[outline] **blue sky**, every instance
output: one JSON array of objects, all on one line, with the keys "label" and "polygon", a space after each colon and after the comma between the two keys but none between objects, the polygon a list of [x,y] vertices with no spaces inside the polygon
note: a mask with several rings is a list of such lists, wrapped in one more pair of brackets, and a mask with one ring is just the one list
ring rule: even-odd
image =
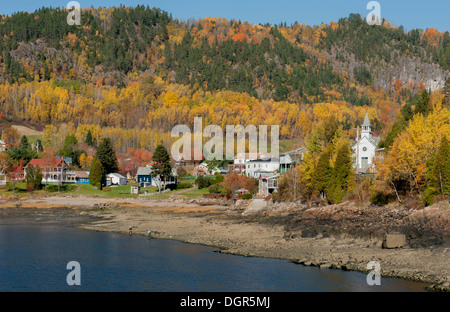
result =
[{"label": "blue sky", "polygon": [[[142,4],[160,8],[183,20],[193,17],[200,18],[212,16],[245,21],[255,24],[268,22],[272,24],[283,22],[290,24],[296,21],[310,25],[317,25],[337,20],[342,17],[347,17],[351,13],[359,13],[365,17],[369,12],[366,7],[369,0],[230,0],[151,0],[77,0],[82,7],[107,7],[120,5],[133,6]],[[440,31],[450,31],[450,0],[429,0],[425,1],[411,0],[378,0],[381,6],[381,16],[397,26],[403,25],[406,30],[417,28],[425,29],[431,27],[436,28]],[[70,0],[24,0],[14,1],[0,0],[0,14],[11,14],[18,11],[25,11],[32,12],[41,6],[65,7]]]}]

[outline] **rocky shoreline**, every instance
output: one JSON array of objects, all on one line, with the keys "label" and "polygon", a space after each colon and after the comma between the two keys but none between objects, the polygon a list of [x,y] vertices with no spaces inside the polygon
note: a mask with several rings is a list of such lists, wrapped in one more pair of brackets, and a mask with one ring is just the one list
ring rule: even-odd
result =
[{"label": "rocky shoreline", "polygon": [[[396,277],[426,283],[428,291],[450,291],[450,253],[449,232],[450,208],[447,202],[421,210],[413,211],[401,207],[391,208],[358,207],[351,203],[331,206],[313,207],[290,204],[271,204],[257,214],[244,215],[248,203],[205,199],[115,199],[82,197],[58,197],[0,201],[0,215],[2,222],[9,219],[19,223],[27,217],[29,222],[64,222],[84,229],[125,233],[133,225],[133,234],[146,235],[150,229],[153,237],[180,241],[217,247],[219,252],[241,255],[286,259],[304,266],[316,266],[322,269],[335,269],[368,272],[367,264],[375,260],[380,264],[382,277]],[[383,248],[383,239],[386,233],[403,233],[407,239],[404,247],[393,249]]]}]

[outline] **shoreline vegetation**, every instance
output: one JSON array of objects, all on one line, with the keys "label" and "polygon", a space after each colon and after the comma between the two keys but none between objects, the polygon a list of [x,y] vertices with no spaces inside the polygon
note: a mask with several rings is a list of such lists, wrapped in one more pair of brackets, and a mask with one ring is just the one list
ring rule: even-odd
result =
[{"label": "shoreline vegetation", "polygon": [[[382,277],[396,277],[425,283],[428,291],[450,291],[450,270],[448,265],[450,258],[450,205],[446,200],[421,210],[413,210],[402,207],[366,207],[347,202],[337,205],[311,207],[293,203],[269,203],[261,209],[251,209],[252,201],[216,199],[197,197],[171,196],[164,198],[138,197],[134,198],[106,197],[64,194],[52,196],[12,196],[4,195],[0,201],[0,216],[3,224],[16,224],[21,222],[69,224],[84,229],[128,233],[129,226],[133,226],[133,235],[147,235],[150,229],[153,238],[169,239],[216,247],[218,252],[240,255],[284,259],[306,266],[316,266],[322,269],[335,269],[368,272],[367,264],[372,261],[380,262]],[[406,243],[402,248],[390,249],[383,248],[383,239],[389,233],[401,233],[406,235]]]}]

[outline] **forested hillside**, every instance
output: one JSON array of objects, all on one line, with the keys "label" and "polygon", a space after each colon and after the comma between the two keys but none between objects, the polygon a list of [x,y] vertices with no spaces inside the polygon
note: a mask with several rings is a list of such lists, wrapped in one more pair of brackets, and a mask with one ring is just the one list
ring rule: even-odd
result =
[{"label": "forested hillside", "polygon": [[[383,26],[369,26],[358,14],[322,26],[294,25],[257,25],[221,18],[207,18],[195,21],[179,21],[166,12],[142,6],[132,7],[82,9],[82,26],[69,26],[66,21],[67,10],[43,8],[33,13],[21,13],[0,17],[0,110],[8,120],[30,120],[46,125],[46,143],[63,142],[63,131],[57,131],[62,125],[84,140],[88,129],[99,138],[109,135],[121,152],[131,148],[154,148],[159,141],[169,145],[171,128],[178,123],[192,124],[194,116],[203,116],[206,123],[227,124],[280,124],[283,139],[303,139],[333,114],[344,130],[349,132],[362,121],[368,111],[376,133],[385,136],[391,129],[401,108],[407,104],[413,105],[423,90],[431,91],[440,90],[449,74],[450,49],[448,32],[440,33],[432,29],[405,31],[384,21]],[[404,72],[405,65],[398,60],[415,63],[415,67]],[[433,79],[429,81],[427,66],[432,66]]]}]

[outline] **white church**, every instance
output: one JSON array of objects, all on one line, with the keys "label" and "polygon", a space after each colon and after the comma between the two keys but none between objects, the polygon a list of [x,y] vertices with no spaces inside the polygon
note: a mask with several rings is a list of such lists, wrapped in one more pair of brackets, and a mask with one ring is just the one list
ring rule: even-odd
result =
[{"label": "white church", "polygon": [[366,113],[365,117],[364,122],[361,127],[361,134],[359,128],[358,128],[357,132],[356,143],[352,147],[354,152],[353,156],[355,160],[354,166],[357,173],[365,173],[370,168],[373,163],[374,158],[379,150],[377,148],[380,138],[372,136],[372,127],[370,123],[368,114]]}]

